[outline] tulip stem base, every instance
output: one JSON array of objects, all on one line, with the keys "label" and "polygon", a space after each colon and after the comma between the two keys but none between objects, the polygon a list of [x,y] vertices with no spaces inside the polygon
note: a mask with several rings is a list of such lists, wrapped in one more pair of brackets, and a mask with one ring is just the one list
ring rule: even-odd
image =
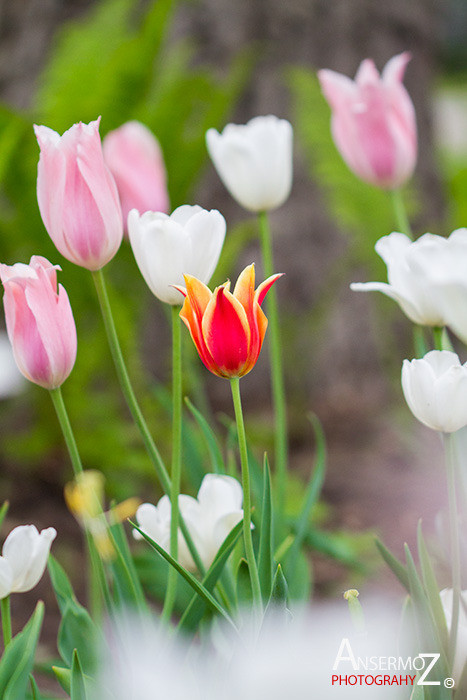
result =
[{"label": "tulip stem base", "polygon": [[250,478],[248,458],[246,438],[240,392],[239,378],[235,377],[230,379],[231,388],[236,421],[241,464],[243,495],[243,532],[245,549],[252,589],[253,598],[253,602],[257,610],[262,611],[261,589],[258,570],[254,552],[251,528],[251,505]]},{"label": "tulip stem base", "polygon": [[[141,434],[145,447],[158,476],[159,481],[165,493],[171,495],[171,481],[160,454],[151,435],[134,393],[122,353],[108,296],[104,276],[101,269],[92,273],[102,314],[112,356],[121,388],[131,414]],[[205,572],[205,568],[198,553],[184,520],[180,517],[180,526],[185,540],[196,565],[202,576]]]},{"label": "tulip stem base", "polygon": [[5,596],[0,602],[3,634],[4,648],[6,648],[12,638],[11,612],[10,601],[10,596]]},{"label": "tulip stem base", "polygon": [[[268,294],[267,304],[269,323],[272,395],[275,419],[275,429],[274,433],[275,447],[275,466],[278,501],[278,509],[280,514],[284,514],[286,493],[288,452],[287,437],[287,420],[285,392],[279,322],[277,295],[275,287],[272,287]],[[274,273],[274,269],[271,234],[267,212],[258,213],[264,272],[265,279],[269,277]]]},{"label": "tulip stem base", "polygon": [[457,641],[460,608],[461,590],[461,576],[460,553],[456,491],[456,452],[453,433],[444,433],[444,439],[446,459],[448,494],[451,549],[452,581],[453,593],[452,616],[449,640],[449,655],[452,665],[454,665]]},{"label": "tulip stem base", "polygon": [[62,395],[61,387],[58,387],[49,391],[52,399],[62,432],[66,443],[73,469],[75,476],[82,473],[83,469],[77,445]]},{"label": "tulip stem base", "polygon": [[[179,306],[171,306],[172,316],[172,464],[170,497],[171,505],[170,552],[174,559],[178,558],[179,504],[178,499],[180,490],[181,472],[182,422],[182,381],[181,322],[179,316]],[[167,587],[162,614],[162,619],[168,622],[172,613],[175,601],[178,572],[171,566],[168,573]]]},{"label": "tulip stem base", "polygon": [[400,188],[391,190],[391,197],[395,215],[396,223],[399,232],[406,234],[409,238],[413,238],[413,235],[409,219],[408,218],[406,209]]}]

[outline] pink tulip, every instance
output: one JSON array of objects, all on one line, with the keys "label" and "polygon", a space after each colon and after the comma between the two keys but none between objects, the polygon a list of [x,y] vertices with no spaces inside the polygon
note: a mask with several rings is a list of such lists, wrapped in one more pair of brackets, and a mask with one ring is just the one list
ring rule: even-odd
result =
[{"label": "pink tulip", "polygon": [[0,264],[0,277],[5,289],[4,302],[7,330],[17,365],[24,376],[31,381],[47,389],[58,388],[70,374],[76,358],[77,344],[76,330],[71,308],[67,294],[62,285],[57,285],[57,266],[52,265],[47,259],[39,256],[33,256],[29,265],[18,263],[11,266]]},{"label": "pink tulip", "polygon": [[332,110],[331,128],[335,143],[347,165],[362,179],[374,185],[387,189],[397,188],[413,174],[417,153],[417,139],[415,113],[412,102],[402,82],[406,66],[411,56],[406,52],[394,57],[388,62],[380,76],[372,60],[368,58],[361,63],[354,82],[345,76],[330,70],[321,70],[318,74],[322,90]]},{"label": "pink tulip", "polygon": [[147,127],[138,121],[129,121],[117,129],[108,133],[103,141],[103,150],[105,160],[116,181],[122,207],[124,224],[126,229],[128,214],[133,208],[142,213],[148,211],[168,213],[169,209],[169,201],[166,183],[166,173],[162,154],[158,141]]},{"label": "pink tulip", "polygon": [[74,125],[60,137],[58,133],[44,126],[34,126],[41,151],[38,168],[37,191],[39,207],[45,227],[60,253],[71,262],[91,270],[99,270],[116,254],[123,236],[122,213],[115,181],[104,161],[98,128],[100,119],[87,124],[79,123]]}]

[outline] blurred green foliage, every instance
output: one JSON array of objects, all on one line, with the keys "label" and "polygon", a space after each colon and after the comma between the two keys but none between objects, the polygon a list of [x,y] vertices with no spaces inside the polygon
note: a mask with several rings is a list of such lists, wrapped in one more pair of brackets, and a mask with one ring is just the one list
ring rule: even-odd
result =
[{"label": "blurred green foliage", "polygon": [[[222,127],[244,84],[251,62],[251,54],[242,53],[228,74],[218,79],[212,66],[192,66],[193,47],[183,41],[169,41],[177,1],[163,0],[146,4],[144,12],[134,0],[102,0],[83,19],[67,23],[58,32],[30,111],[22,113],[0,106],[0,259],[10,265],[17,261],[27,262],[32,254],[41,254],[63,267],[60,279],[68,291],[77,324],[79,350],[75,369],[64,387],[64,395],[85,467],[102,469],[109,477],[109,492],[118,498],[136,490],[152,471],[138,434],[129,417],[117,386],[90,274],[61,258],[49,238],[38,213],[35,183],[39,151],[32,129],[33,122],[45,124],[61,133],[77,121],[87,122],[101,115],[101,135],[130,119],[139,119],[148,125],[159,138],[165,157],[172,208],[190,200],[207,156],[203,137],[208,127]],[[146,416],[163,453],[167,452],[169,416],[163,404],[154,400],[154,382],[141,363],[141,345],[145,327],[158,303],[149,293],[138,271],[128,245],[124,242],[115,260],[108,267],[111,299],[122,346]],[[15,468],[43,468],[45,458],[56,467],[58,481],[66,481],[71,473],[47,393],[31,385],[24,395],[2,407],[2,417],[15,431],[4,444],[7,459]],[[153,351],[164,358],[167,349],[159,344]],[[189,459],[198,453],[188,443]]]}]

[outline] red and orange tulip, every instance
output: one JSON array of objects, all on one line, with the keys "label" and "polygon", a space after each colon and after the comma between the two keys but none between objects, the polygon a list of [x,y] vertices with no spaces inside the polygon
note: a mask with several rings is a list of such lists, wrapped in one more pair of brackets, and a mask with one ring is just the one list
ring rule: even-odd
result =
[{"label": "red and orange tulip", "polygon": [[227,378],[242,377],[252,369],[256,362],[260,353],[268,322],[261,305],[268,291],[281,274],[272,275],[255,289],[255,273],[253,263],[240,274],[232,294],[229,281],[212,292],[204,284],[194,277],[185,274],[186,289],[176,287],[184,294],[185,299],[180,316],[189,329],[201,359],[207,368],[216,375]]}]

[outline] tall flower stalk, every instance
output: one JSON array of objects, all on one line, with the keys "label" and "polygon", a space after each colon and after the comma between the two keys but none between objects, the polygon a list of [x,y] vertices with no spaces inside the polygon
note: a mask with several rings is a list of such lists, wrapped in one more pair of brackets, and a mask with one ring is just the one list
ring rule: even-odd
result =
[{"label": "tall flower stalk", "polygon": [[66,408],[61,390],[61,387],[49,390],[50,395],[52,399],[69,454],[72,466],[75,476],[77,476],[83,472],[82,464],[77,445]]},{"label": "tall flower stalk", "polygon": [[246,557],[248,565],[254,605],[260,611],[262,606],[261,599],[261,589],[258,570],[253,545],[251,529],[251,497],[250,476],[248,458],[246,437],[241,400],[240,385],[240,379],[234,376],[230,381],[233,402],[237,427],[238,441],[241,461],[242,485],[244,498],[243,503],[243,535]]},{"label": "tall flower stalk", "polygon": [[[276,290],[272,288],[268,298],[268,308],[270,344],[271,378],[273,404],[275,419],[275,429],[274,433],[275,445],[275,463],[277,478],[278,506],[279,512],[283,514],[285,507],[286,485],[287,481],[288,441],[287,416],[281,344],[280,335],[278,306]],[[264,273],[266,277],[271,277],[274,268],[271,235],[267,212],[263,211],[258,214],[260,230]]]},{"label": "tall flower stalk", "polygon": [[10,601],[10,596],[7,596],[1,599],[0,604],[1,615],[3,636],[4,646],[5,650],[12,638],[11,608]]},{"label": "tall flower stalk", "polygon": [[[179,315],[180,308],[175,305],[171,307],[172,325],[172,464],[170,497],[171,503],[170,552],[174,558],[178,560],[179,499],[181,474],[182,426],[182,363],[181,340],[181,325]],[[178,572],[171,566],[168,575],[167,587],[162,616],[164,620],[168,620],[172,613],[175,600]]]},{"label": "tall flower stalk", "polygon": [[390,191],[392,205],[393,207],[397,229],[400,233],[405,233],[409,238],[413,238],[413,234],[411,226],[401,189],[397,188]]}]

